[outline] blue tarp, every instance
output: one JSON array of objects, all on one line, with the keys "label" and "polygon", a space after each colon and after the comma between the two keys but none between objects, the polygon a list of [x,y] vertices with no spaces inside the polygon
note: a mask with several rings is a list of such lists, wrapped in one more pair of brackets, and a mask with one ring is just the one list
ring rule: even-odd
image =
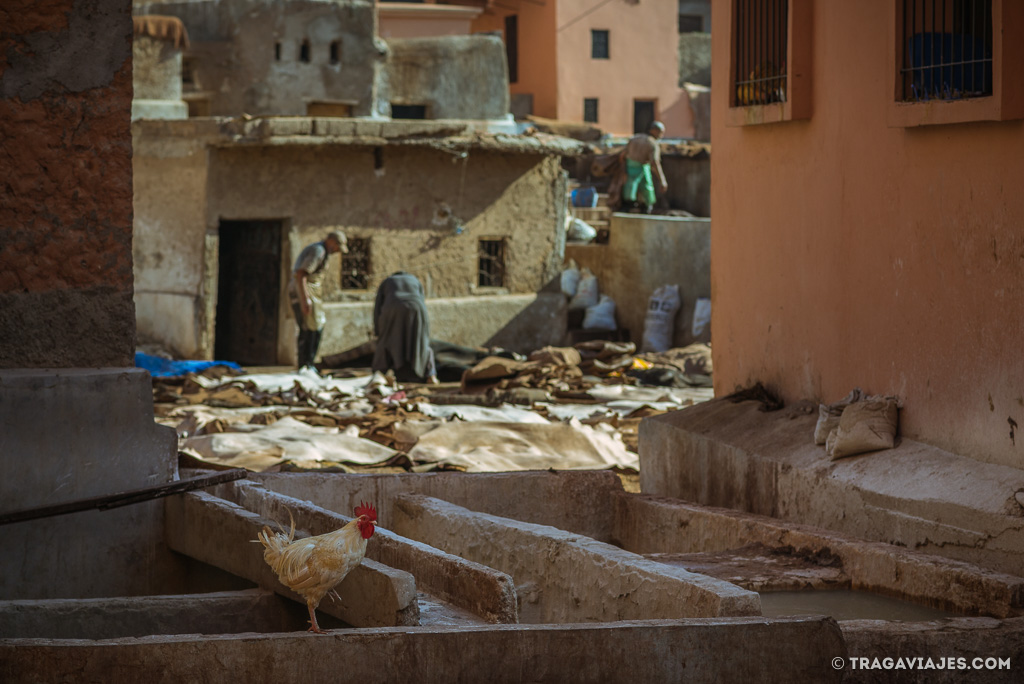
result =
[{"label": "blue tarp", "polygon": [[169,377],[180,376],[190,373],[197,373],[214,366],[224,366],[234,369],[242,369],[239,365],[233,362],[227,361],[172,360],[139,352],[135,352],[135,366],[147,370],[154,377]]}]

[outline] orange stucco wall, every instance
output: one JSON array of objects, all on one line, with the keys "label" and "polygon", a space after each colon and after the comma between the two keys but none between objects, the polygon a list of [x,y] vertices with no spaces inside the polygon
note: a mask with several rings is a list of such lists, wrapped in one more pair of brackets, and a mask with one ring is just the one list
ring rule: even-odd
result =
[{"label": "orange stucco wall", "polygon": [[482,11],[478,8],[418,3],[377,3],[378,33],[382,38],[409,38],[460,35],[470,34],[471,22]]},{"label": "orange stucco wall", "polygon": [[[598,98],[598,127],[614,134],[627,135],[633,132],[633,99],[656,100],[656,116],[665,124],[667,137],[694,137],[692,112],[686,92],[678,86],[678,7],[676,2],[664,0],[644,1],[637,3],[597,0],[557,0],[558,73],[557,118],[568,121],[582,121],[584,98]],[[591,54],[591,29],[609,30],[610,59],[592,59]]]},{"label": "orange stucco wall", "polygon": [[[1024,174],[1024,130],[1020,121],[891,128],[887,124],[890,0],[813,3],[813,112],[809,120],[754,126],[726,126],[722,114],[728,107],[728,88],[713,88],[712,280],[715,387],[718,396],[759,381],[779,390],[785,399],[839,399],[856,385],[871,393],[895,394],[902,398],[901,429],[906,436],[989,462],[1024,468],[1024,435],[1010,424],[1024,425],[1024,321],[1024,196],[1019,187]],[[728,0],[716,0],[713,6],[713,81],[728,84],[729,52]]]},{"label": "orange stucco wall", "polygon": [[[496,31],[504,35],[505,17],[513,14],[518,17],[518,80],[510,85],[510,94],[533,94],[533,115],[549,118],[558,118],[556,72],[554,67],[558,58],[558,48],[555,31],[556,11],[556,1],[541,4],[516,0],[500,5],[494,5],[478,17],[472,24],[473,33]],[[517,9],[508,9],[517,5]]]}]

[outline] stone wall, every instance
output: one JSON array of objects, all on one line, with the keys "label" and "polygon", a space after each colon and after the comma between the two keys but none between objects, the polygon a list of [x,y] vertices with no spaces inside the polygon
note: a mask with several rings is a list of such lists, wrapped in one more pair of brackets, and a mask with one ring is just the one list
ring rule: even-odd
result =
[{"label": "stone wall", "polygon": [[329,101],[351,105],[351,115],[366,116],[378,113],[376,91],[383,72],[386,48],[376,37],[375,4],[366,0],[206,0],[194,1],[183,0],[135,5],[135,14],[159,14],[179,17],[185,25],[192,45],[190,53],[200,94],[208,99],[210,116],[262,115],[306,115],[309,102]]},{"label": "stone wall", "polygon": [[389,54],[387,68],[390,103],[398,104],[425,105],[429,119],[504,119],[509,111],[508,71],[504,44],[500,36],[493,34],[399,39],[388,40]]},{"label": "stone wall", "polygon": [[8,0],[0,11],[0,188],[0,227],[0,368],[131,366],[134,346],[134,318],[131,246],[132,226],[130,110],[132,95],[132,24],[128,4],[89,0],[65,0],[41,4],[28,0]]},{"label": "stone wall", "polygon": [[[209,359],[215,345],[219,227],[224,220],[276,220],[281,222],[281,268],[266,276],[280,280],[279,359],[288,364],[294,343],[294,326],[284,290],[293,262],[302,248],[338,228],[351,238],[368,241],[370,258],[365,289],[341,289],[341,258],[332,256],[323,279],[327,307],[343,307],[347,316],[327,329],[320,353],[333,354],[364,341],[369,327],[352,322],[367,320],[377,285],[388,275],[404,268],[422,281],[429,300],[453,297],[459,310],[479,300],[478,312],[487,310],[486,325],[468,326],[465,316],[440,315],[431,333],[437,338],[464,344],[492,343],[516,347],[559,340],[552,323],[564,331],[564,310],[557,298],[536,296],[557,278],[563,260],[566,181],[557,157],[541,151],[529,153],[473,148],[465,152],[399,144],[370,145],[364,138],[343,143],[326,138],[315,144],[286,144],[283,137],[269,138],[259,144],[232,145],[220,131],[221,122],[209,119],[174,122],[138,122],[135,129],[137,302],[140,337],[159,341],[181,356]],[[480,240],[504,241],[506,272],[502,288],[479,287]],[[403,121],[385,124],[400,128]]]}]

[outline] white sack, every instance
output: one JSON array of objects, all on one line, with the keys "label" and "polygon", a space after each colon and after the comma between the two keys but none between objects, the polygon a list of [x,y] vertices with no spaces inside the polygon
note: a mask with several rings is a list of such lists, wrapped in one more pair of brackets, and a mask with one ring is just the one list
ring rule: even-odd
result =
[{"label": "white sack", "polygon": [[599,302],[595,305],[591,306],[586,309],[582,325],[583,329],[592,330],[615,330],[617,326],[615,318],[615,302],[608,295],[600,295]]},{"label": "white sack", "polygon": [[674,321],[681,304],[678,285],[665,285],[656,289],[649,298],[648,307],[645,319],[641,351],[662,352],[671,348],[673,344]]}]

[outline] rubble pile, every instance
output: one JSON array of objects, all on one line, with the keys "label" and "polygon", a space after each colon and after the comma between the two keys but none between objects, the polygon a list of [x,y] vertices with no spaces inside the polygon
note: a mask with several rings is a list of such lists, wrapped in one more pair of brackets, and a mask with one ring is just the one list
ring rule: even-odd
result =
[{"label": "rubble pile", "polygon": [[254,471],[325,470],[348,472],[420,472],[451,469],[478,472],[552,468],[567,469],[608,468],[623,472],[637,472],[637,432],[640,419],[710,399],[710,349],[703,344],[656,354],[637,354],[633,343],[589,341],[570,347],[546,347],[524,357],[487,356],[463,373],[461,381],[434,385],[398,384],[388,376],[359,369],[316,372],[309,369],[257,374],[215,365],[198,372],[152,379],[157,422],[173,427],[178,432],[180,457],[189,465],[207,467],[243,467]]}]

